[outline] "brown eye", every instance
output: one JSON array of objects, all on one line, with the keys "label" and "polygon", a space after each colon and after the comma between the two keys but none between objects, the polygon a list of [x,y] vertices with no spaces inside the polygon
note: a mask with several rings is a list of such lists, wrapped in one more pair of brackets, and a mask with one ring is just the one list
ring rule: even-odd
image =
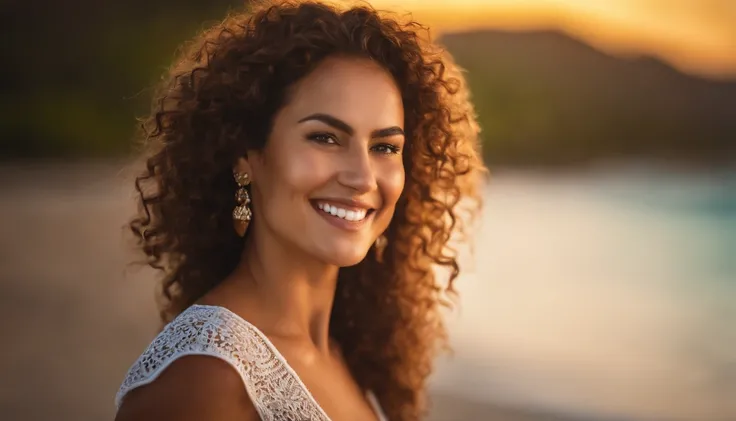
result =
[{"label": "brown eye", "polygon": [[307,139],[314,142],[324,144],[338,144],[336,136],[330,133],[318,132],[320,133],[314,133],[307,135]]},{"label": "brown eye", "polygon": [[372,150],[379,153],[386,154],[398,154],[401,150],[399,147],[391,144],[387,144],[383,143],[385,144],[379,144],[372,147]]}]

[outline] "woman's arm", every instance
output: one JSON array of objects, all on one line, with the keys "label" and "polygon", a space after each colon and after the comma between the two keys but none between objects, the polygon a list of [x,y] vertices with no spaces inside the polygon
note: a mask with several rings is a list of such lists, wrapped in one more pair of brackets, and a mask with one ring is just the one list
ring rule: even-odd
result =
[{"label": "woman's arm", "polygon": [[238,373],[227,363],[217,358],[205,356],[186,356],[178,359],[165,369],[158,378],[151,383],[132,390],[125,396],[114,421],[199,421],[203,420],[214,421],[256,421],[261,419],[248,395],[242,380]]}]

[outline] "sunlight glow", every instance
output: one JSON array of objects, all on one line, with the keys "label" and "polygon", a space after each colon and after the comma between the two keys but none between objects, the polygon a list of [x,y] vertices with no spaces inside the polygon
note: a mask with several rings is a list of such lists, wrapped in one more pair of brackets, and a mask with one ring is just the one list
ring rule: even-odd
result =
[{"label": "sunlight glow", "polygon": [[736,1],[722,0],[375,0],[370,3],[379,8],[389,9],[402,13],[411,12],[414,18],[430,26],[434,33],[483,28],[495,28],[515,30],[544,29],[559,29],[613,54],[634,55],[643,54],[656,56],[685,71],[716,77],[736,77]]}]

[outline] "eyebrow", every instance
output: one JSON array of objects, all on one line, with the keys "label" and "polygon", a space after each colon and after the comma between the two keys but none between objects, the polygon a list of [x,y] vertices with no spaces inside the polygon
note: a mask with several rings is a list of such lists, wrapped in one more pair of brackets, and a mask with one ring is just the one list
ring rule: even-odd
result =
[{"label": "eyebrow", "polygon": [[[314,120],[322,122],[349,135],[354,135],[355,131],[350,125],[335,117],[327,114],[318,113],[312,114],[299,120],[298,123],[302,123],[307,121]],[[374,138],[388,137],[396,135],[404,135],[404,130],[397,126],[393,126],[391,127],[375,130],[371,133],[371,137]]]}]

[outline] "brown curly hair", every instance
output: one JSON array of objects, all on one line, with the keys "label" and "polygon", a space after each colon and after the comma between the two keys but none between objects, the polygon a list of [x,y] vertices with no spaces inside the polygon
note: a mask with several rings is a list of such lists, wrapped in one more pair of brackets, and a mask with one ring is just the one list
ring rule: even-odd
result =
[{"label": "brown curly hair", "polygon": [[[162,320],[166,323],[225,278],[237,265],[244,243],[232,229],[235,184],[231,175],[234,162],[248,150],[263,148],[271,128],[273,117],[287,99],[288,88],[315,68],[325,58],[336,54],[369,58],[389,71],[401,92],[405,113],[406,148],[404,156],[405,186],[386,234],[388,242],[380,263],[372,252],[357,266],[341,269],[329,328],[359,385],[374,392],[391,420],[417,420],[425,410],[424,388],[436,353],[447,341],[440,311],[459,272],[456,251],[448,244],[455,233],[463,233],[467,223],[479,208],[476,181],[482,166],[479,160],[476,119],[461,74],[448,56],[429,40],[428,30],[415,22],[405,22],[365,5],[342,9],[320,3],[287,1],[254,7],[231,15],[184,47],[155,98],[151,115],[142,123],[144,141],[150,146],[144,173],[135,180],[141,209],[130,225],[151,266],[163,271],[160,308]],[[449,282],[438,282],[434,268],[439,265],[449,269]]]}]

